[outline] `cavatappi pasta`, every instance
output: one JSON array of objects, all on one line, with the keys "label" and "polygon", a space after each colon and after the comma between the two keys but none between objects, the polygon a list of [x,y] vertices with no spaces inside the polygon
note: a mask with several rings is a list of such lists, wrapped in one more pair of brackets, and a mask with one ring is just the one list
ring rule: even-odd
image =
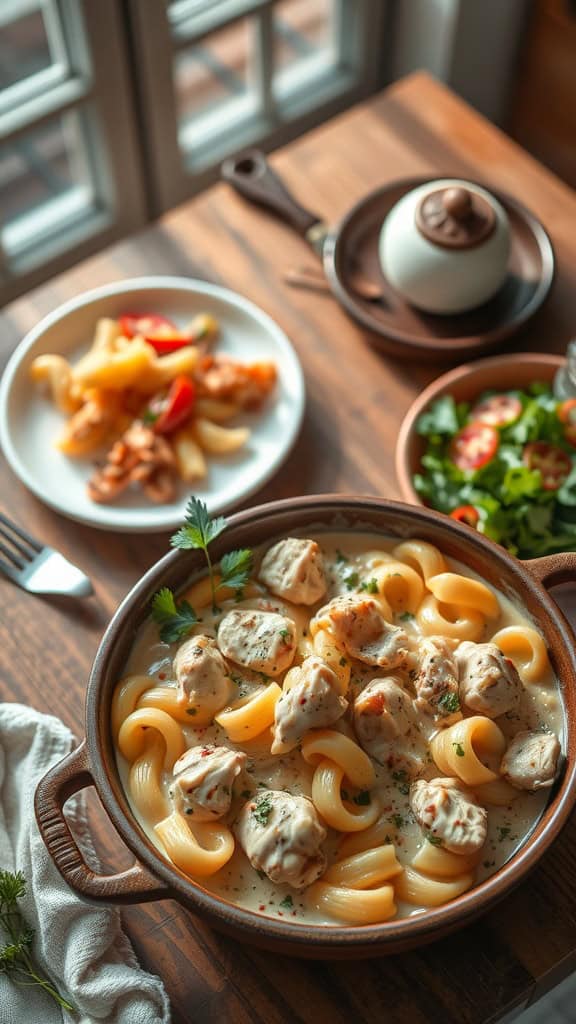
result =
[{"label": "cavatappi pasta", "polygon": [[152,620],[141,629],[113,698],[112,727],[122,779],[136,818],[159,849],[176,867],[211,891],[256,913],[328,926],[373,924],[445,904],[496,871],[522,843],[542,812],[558,768],[563,723],[561,701],[542,636],[521,610],[466,568],[418,538],[398,543],[375,535],[319,533],[313,538],[289,538],[256,553],[253,579],[241,595],[222,590],[219,610],[213,613],[205,580],[194,580],[185,594],[201,620],[180,644],[163,644]]}]

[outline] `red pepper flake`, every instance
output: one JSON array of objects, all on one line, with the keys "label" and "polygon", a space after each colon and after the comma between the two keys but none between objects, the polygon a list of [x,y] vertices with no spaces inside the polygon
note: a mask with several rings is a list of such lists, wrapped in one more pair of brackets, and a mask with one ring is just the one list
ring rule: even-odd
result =
[{"label": "red pepper flake", "polygon": [[260,913],[261,912],[265,911],[266,907],[265,905],[260,905],[258,909],[259,909]]},{"label": "red pepper flake", "polygon": [[299,704],[301,705],[305,705],[307,702],[307,698],[304,697],[300,699]]},{"label": "red pepper flake", "polygon": [[205,747],[204,747],[201,752],[201,757],[205,757],[210,755],[215,752],[209,748]]},{"label": "red pepper flake", "polygon": [[164,681],[166,678],[166,673],[164,672],[160,672],[158,675],[159,680]]}]

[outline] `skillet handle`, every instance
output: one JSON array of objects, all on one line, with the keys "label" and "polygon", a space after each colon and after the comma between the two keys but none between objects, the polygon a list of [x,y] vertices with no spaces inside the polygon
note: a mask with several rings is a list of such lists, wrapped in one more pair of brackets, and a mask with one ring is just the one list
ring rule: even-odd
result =
[{"label": "skillet handle", "polygon": [[221,168],[221,177],[246,199],[270,210],[291,226],[300,235],[305,237],[314,225],[321,223],[320,218],[300,205],[293,197],[280,178],[271,168],[263,152],[253,148],[224,161]]},{"label": "skillet handle", "polygon": [[35,812],[40,833],[54,864],[66,882],[79,896],[97,903],[132,904],[168,898],[171,894],[170,890],[137,862],[129,869],[113,875],[101,875],[94,872],[85,862],[63,814],[63,807],[68,798],[95,782],[90,771],[85,740],[81,745],[53,767],[41,780],[37,787],[35,795]]},{"label": "skillet handle", "polygon": [[525,567],[532,576],[546,588],[564,583],[572,582],[576,583],[576,552],[561,552],[522,562]]}]

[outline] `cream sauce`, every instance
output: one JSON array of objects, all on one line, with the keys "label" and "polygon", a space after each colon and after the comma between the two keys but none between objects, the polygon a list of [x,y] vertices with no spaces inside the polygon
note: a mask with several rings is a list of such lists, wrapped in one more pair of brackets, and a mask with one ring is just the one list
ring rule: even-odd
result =
[{"label": "cream sauce", "polygon": [[[294,606],[262,591],[262,596],[237,602],[233,600],[221,602],[221,612],[215,616],[210,609],[198,610],[202,618],[193,632],[215,636],[220,619],[232,608],[258,608],[283,613],[296,622],[300,660],[312,651],[307,625],[317,609],[333,597],[354,592],[360,581],[370,581],[374,555],[391,550],[398,541],[388,541],[378,535],[359,533],[312,532],[322,549],[328,584],[327,595],[312,608]],[[299,749],[275,758],[269,754],[269,732],[241,745],[232,743],[216,723],[204,728],[182,727],[188,746],[212,743],[246,751],[248,758],[246,773],[234,786],[235,794],[227,822],[232,825],[246,799],[268,789],[284,790],[292,794],[310,796],[313,768],[304,761]],[[200,883],[204,888],[248,910],[278,918],[327,925],[341,923],[311,911],[304,903],[303,895],[287,885],[277,885],[253,869],[238,843],[231,859],[217,874]],[[536,793],[522,792],[509,807],[488,806],[488,834],[476,872],[477,882],[496,872],[524,842],[543,812],[550,792],[542,789]],[[425,841],[411,811],[408,798],[409,778],[373,762],[378,782],[373,791],[389,824],[388,834],[401,864],[408,864]],[[519,713],[503,715],[495,721],[508,738],[524,729],[554,731],[562,745],[563,715],[557,682],[552,673],[541,683],[524,685]],[[158,627],[151,620],[141,628],[126,666],[126,674],[148,674],[160,685],[173,683],[172,661],[178,645],[158,642]],[[490,621],[480,642],[487,642],[499,629],[516,624],[539,627],[499,591],[500,617]],[[261,674],[231,664],[231,675],[235,688],[232,701],[255,694],[271,681]],[[349,722],[353,697],[372,679],[386,674],[381,670],[354,661],[348,697],[351,705],[343,721],[333,726],[352,735]],[[394,621],[406,630],[415,651],[421,634],[415,619],[398,607]],[[330,829],[324,847],[330,865],[336,858],[343,836]],[[475,579],[482,578],[455,560],[445,558],[450,570]],[[125,790],[129,798],[127,762],[118,754],[118,766]],[[442,775],[428,754],[428,763],[420,777],[432,778]],[[398,904],[398,917],[422,913],[424,908]],[[160,841],[133,808],[143,830],[161,851]],[[431,719],[421,715],[421,725],[429,736]],[[162,782],[167,794],[171,776],[166,774]],[[257,553],[257,563],[262,558],[267,546]]]}]

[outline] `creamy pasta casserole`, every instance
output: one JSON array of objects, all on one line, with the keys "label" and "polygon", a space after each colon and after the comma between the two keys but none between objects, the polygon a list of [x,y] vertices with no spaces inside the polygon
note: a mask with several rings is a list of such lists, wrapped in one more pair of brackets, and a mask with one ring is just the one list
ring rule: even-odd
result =
[{"label": "creamy pasta casserole", "polygon": [[428,543],[415,539],[398,543],[375,535],[347,532],[285,538],[256,553],[253,575],[241,593],[222,588],[214,608],[207,577],[194,583],[185,597],[200,617],[182,642],[160,642],[156,623],[148,621],[141,630],[113,699],[113,727],[122,779],[136,818],[157,847],[177,868],[215,894],[252,911],[286,920],[328,925],[378,923],[448,903],[497,870],[523,842],[541,815],[558,770],[562,733],[562,706],[542,635],[506,597]]}]

